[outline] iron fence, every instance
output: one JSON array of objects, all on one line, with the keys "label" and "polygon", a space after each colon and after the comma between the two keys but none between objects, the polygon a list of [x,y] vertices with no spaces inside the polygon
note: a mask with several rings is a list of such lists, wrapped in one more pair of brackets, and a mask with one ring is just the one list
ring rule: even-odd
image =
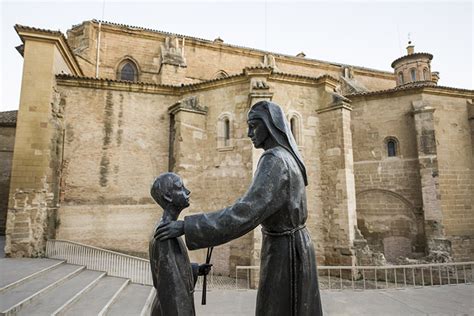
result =
[{"label": "iron fence", "polygon": [[[340,290],[349,289],[356,290],[379,289],[398,289],[410,287],[419,287],[464,284],[471,284],[474,278],[474,262],[458,262],[456,263],[444,263],[401,265],[369,266],[318,266],[318,272],[320,288],[326,290]],[[152,285],[152,281],[149,260],[66,240],[48,240],[46,247],[46,257],[63,260],[72,264],[82,265],[92,270],[103,271],[112,276],[127,278],[136,283]],[[259,266],[236,266],[235,277],[216,275],[212,270],[207,279],[207,289],[252,289],[258,287],[258,280]],[[197,280],[196,288],[198,292],[202,287],[202,277]]]}]

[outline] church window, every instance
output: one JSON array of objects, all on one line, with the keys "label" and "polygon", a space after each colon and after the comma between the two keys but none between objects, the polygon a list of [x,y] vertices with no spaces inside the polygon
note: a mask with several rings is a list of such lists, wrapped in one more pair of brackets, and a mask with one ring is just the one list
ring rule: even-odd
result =
[{"label": "church window", "polygon": [[388,137],[385,142],[386,144],[387,157],[395,157],[399,155],[398,150],[399,152],[398,140],[394,137]]},{"label": "church window", "polygon": [[217,150],[228,150],[233,148],[233,115],[228,112],[224,112],[218,117],[217,128]]},{"label": "church window", "polygon": [[413,67],[410,71],[411,79],[412,81],[416,81],[416,69],[414,68]]},{"label": "church window", "polygon": [[429,69],[425,68],[423,70],[423,80],[430,80],[430,78],[428,76],[428,70]]},{"label": "church window", "polygon": [[296,124],[297,124],[295,116],[294,118],[293,116],[290,120],[291,131],[294,137],[295,137],[296,133]]},{"label": "church window", "polygon": [[301,122],[302,120],[300,114],[294,111],[290,111],[288,115],[289,126],[293,136],[298,146],[302,146],[302,129]]},{"label": "church window", "polygon": [[220,79],[229,77],[228,73],[227,72],[223,70],[219,70],[214,76],[215,79]]},{"label": "church window", "polygon": [[400,85],[404,84],[403,73],[401,72],[398,73],[399,83]]},{"label": "church window", "polygon": [[230,122],[228,118],[225,118],[224,121],[224,146],[229,146],[230,140]]},{"label": "church window", "polygon": [[117,69],[117,78],[118,80],[127,81],[134,81],[134,82],[138,81],[138,67],[137,67],[135,62],[128,58],[125,58],[119,65]]}]

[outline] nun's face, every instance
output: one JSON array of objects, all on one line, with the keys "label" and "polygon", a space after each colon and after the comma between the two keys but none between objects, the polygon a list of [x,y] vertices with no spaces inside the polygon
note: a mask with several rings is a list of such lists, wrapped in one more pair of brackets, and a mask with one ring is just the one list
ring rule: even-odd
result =
[{"label": "nun's face", "polygon": [[266,140],[269,136],[269,132],[266,126],[262,120],[258,119],[250,119],[252,120],[248,120],[248,136],[251,140],[255,148],[263,148],[263,146]]}]

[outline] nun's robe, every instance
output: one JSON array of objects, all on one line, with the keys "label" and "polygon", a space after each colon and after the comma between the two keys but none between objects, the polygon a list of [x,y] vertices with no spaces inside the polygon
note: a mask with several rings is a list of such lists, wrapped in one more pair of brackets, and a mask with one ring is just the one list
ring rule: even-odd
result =
[{"label": "nun's robe", "polygon": [[187,246],[190,250],[220,245],[243,235],[261,224],[263,235],[261,254],[260,279],[257,297],[256,315],[306,315],[316,316],[322,314],[314,248],[309,234],[305,226],[307,215],[305,184],[301,171],[293,156],[280,145],[264,152],[260,160],[252,183],[247,193],[233,205],[217,212],[187,216],[184,220],[184,232]]}]

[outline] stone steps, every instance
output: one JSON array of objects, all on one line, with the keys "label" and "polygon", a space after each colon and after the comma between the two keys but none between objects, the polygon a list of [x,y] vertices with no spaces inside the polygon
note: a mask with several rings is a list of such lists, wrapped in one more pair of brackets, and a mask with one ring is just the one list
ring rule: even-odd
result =
[{"label": "stone steps", "polygon": [[42,259],[8,259],[0,259],[0,315],[140,315],[148,313],[155,290],[150,286],[131,283],[129,279],[107,276],[105,272],[88,270],[83,266],[68,264],[60,260]]}]

